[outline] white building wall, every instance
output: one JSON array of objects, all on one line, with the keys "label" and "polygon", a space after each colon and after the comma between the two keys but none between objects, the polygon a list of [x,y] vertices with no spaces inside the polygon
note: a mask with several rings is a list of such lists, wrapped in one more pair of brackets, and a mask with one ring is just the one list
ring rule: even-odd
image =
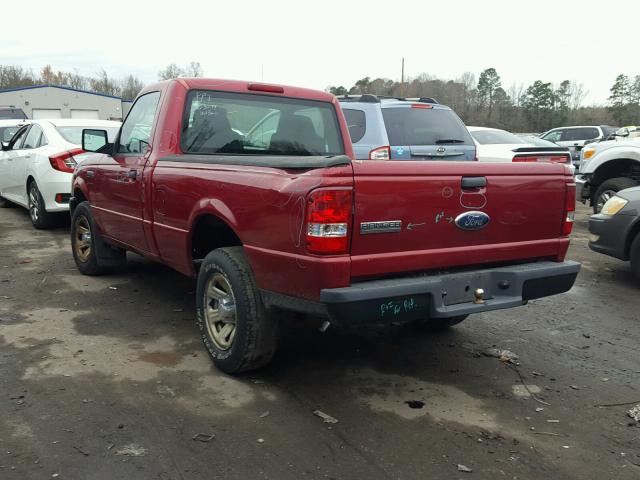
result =
[{"label": "white building wall", "polygon": [[[120,98],[93,94],[89,92],[78,91],[48,86],[9,91],[0,91],[0,106],[11,106],[22,109],[29,118],[33,119],[33,110],[60,110],[60,118],[72,118],[71,110],[75,110],[74,117],[80,115],[79,111],[87,111],[86,116],[95,116],[95,110],[99,119],[110,120],[121,120],[123,116],[122,109],[122,102]],[[41,118],[47,112],[35,112]]]}]

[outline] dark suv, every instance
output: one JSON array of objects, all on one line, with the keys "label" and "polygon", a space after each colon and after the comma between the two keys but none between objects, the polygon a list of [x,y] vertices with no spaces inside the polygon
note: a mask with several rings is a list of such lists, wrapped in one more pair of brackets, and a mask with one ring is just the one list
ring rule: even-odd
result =
[{"label": "dark suv", "polygon": [[360,96],[344,96],[338,98],[345,116],[357,159],[388,160],[476,160],[476,148],[473,140],[464,124],[451,108],[440,104],[431,98],[412,99],[408,98],[389,98],[367,94]]},{"label": "dark suv", "polygon": [[0,119],[11,119],[26,120],[27,116],[21,108],[10,107],[2,106],[0,109]]}]

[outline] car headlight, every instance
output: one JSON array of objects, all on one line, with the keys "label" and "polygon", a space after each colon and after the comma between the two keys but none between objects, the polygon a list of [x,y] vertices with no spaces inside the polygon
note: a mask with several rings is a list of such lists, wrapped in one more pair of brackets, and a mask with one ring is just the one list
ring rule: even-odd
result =
[{"label": "car headlight", "polygon": [[613,196],[605,203],[601,211],[602,214],[607,215],[614,215],[618,213],[628,202],[628,201],[622,198],[617,196]]},{"label": "car headlight", "polygon": [[591,158],[595,153],[595,149],[593,148],[587,148],[583,149],[583,160],[587,160]]}]

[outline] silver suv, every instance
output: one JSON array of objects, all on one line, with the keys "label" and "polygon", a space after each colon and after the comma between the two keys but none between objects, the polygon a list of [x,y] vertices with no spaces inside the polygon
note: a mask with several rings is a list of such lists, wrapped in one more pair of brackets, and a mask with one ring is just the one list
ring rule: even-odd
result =
[{"label": "silver suv", "polygon": [[384,160],[435,160],[468,161],[476,160],[476,146],[464,124],[451,108],[440,104],[431,98],[388,98],[367,94],[362,95],[338,97],[345,117],[357,159]]}]

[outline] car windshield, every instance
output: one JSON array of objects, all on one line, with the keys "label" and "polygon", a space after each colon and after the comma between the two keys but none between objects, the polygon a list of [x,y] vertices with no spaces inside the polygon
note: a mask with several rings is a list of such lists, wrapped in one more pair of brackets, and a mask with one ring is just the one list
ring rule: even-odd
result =
[{"label": "car windshield", "polygon": [[478,143],[483,145],[504,144],[521,144],[526,143],[521,138],[507,131],[496,129],[490,129],[486,130],[479,130],[471,131],[471,134]]},{"label": "car windshield", "polygon": [[186,105],[181,144],[184,152],[207,154],[249,154],[310,156],[317,155],[329,156],[344,154],[344,147],[334,106],[327,102],[277,97],[266,95],[194,90],[189,93]]},{"label": "car windshield", "polygon": [[472,145],[474,144],[467,130],[462,122],[452,110],[438,108],[382,107],[382,112],[390,144],[394,146],[430,145],[450,143]]},{"label": "car windshield", "polygon": [[17,131],[19,130],[20,126],[7,126],[3,127],[0,127],[0,140],[3,142],[9,142]]},{"label": "car windshield", "polygon": [[108,141],[112,144],[119,129],[118,127],[108,127],[92,125],[84,125],[82,126],[56,126],[56,129],[64,139],[70,143],[80,145],[82,144],[82,133],[84,129],[98,129],[107,131]]}]

